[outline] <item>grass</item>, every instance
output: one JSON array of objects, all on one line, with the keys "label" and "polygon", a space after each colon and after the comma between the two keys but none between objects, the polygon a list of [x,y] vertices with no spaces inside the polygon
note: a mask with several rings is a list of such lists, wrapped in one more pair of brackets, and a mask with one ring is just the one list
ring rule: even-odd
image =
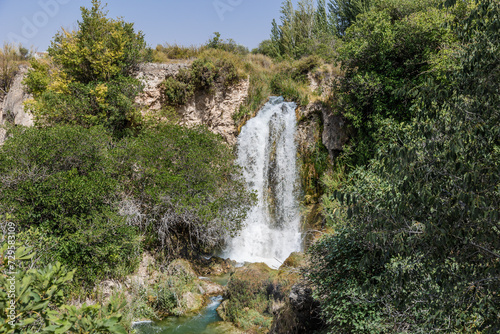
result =
[{"label": "grass", "polygon": [[3,47],[0,50],[0,96],[7,94],[18,70],[19,66],[23,64],[27,65],[29,56],[27,49],[17,47],[12,44],[4,43]]}]

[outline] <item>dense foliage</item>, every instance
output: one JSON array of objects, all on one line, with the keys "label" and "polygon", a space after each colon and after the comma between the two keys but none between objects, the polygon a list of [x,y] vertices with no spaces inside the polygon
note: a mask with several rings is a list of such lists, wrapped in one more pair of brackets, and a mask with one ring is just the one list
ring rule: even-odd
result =
[{"label": "dense foliage", "polygon": [[126,273],[133,269],[139,253],[136,229],[126,224],[123,218],[118,216],[112,206],[118,201],[119,182],[118,175],[109,151],[113,139],[102,127],[87,129],[79,127],[58,126],[44,129],[29,128],[21,133],[17,133],[0,148],[0,206],[2,212],[11,213],[15,216],[18,227],[27,234],[30,228],[44,232],[53,237],[50,253],[57,259],[72,268],[78,268],[78,278],[91,283],[96,279]]},{"label": "dense foliage", "polygon": [[[384,25],[383,15],[401,12],[400,24],[412,23],[404,36],[414,44],[405,46],[414,58],[432,42],[432,33],[447,28],[435,41],[440,41],[447,34],[453,35],[435,56],[428,51],[414,64],[408,60],[392,64],[392,78],[409,81],[409,89],[398,94],[406,99],[407,119],[397,118],[401,104],[386,103],[381,112],[397,112],[384,123],[385,140],[377,141],[378,154],[365,166],[354,169],[349,176],[350,181],[337,184],[324,199],[325,213],[335,232],[322,238],[311,250],[312,262],[310,278],[318,288],[317,295],[323,302],[325,316],[333,333],[342,332],[365,333],[396,332],[427,333],[437,332],[456,333],[499,333],[499,311],[500,265],[499,187],[500,164],[499,100],[500,74],[499,23],[500,7],[496,1],[483,0],[466,7],[463,1],[450,8],[433,8],[422,2],[391,1],[386,10],[379,7],[357,17],[356,22],[346,30],[344,48],[352,48],[350,63],[367,46],[371,32],[389,32],[398,20],[389,20],[384,29],[376,28]],[[371,16],[378,17],[356,48],[356,37]],[[405,71],[416,64],[425,67],[416,70],[422,73],[416,78],[406,77]],[[365,53],[369,56],[390,55],[399,49],[391,46],[388,53]],[[366,62],[376,72],[381,62]],[[372,45],[383,46],[386,38],[379,39]],[[352,100],[344,100],[345,106],[357,106]],[[373,107],[377,103],[370,101],[365,105]],[[355,67],[362,69],[362,62]],[[404,41],[402,34],[398,42]]]},{"label": "dense foliage", "polygon": [[294,9],[292,1],[287,0],[282,3],[280,23],[273,19],[270,40],[263,41],[254,52],[262,53],[271,57],[279,59],[299,59],[305,56],[316,55],[326,59],[331,60],[334,54],[334,31],[330,22],[326,4],[324,0],[319,0],[315,8],[313,0],[302,0],[298,2],[298,10]]},{"label": "dense foliage", "polygon": [[142,89],[140,82],[131,76],[138,64],[148,58],[143,34],[135,32],[131,23],[127,23],[120,19],[108,19],[99,0],[92,0],[92,8],[81,8],[82,20],[78,22],[78,30],[70,32],[63,30],[56,35],[48,51],[50,59],[44,60],[33,60],[25,83],[34,98],[28,105],[34,116],[37,123],[41,125],[68,124],[75,124],[87,127],[101,125],[113,131],[115,135],[122,136],[138,125],[140,116],[133,103],[136,96]]},{"label": "dense foliage", "polygon": [[233,152],[221,139],[204,128],[188,129],[172,125],[143,131],[138,137],[116,141],[101,127],[88,129],[70,126],[60,126],[40,129],[32,128],[16,134],[0,148],[0,205],[2,212],[8,212],[14,215],[19,226],[28,233],[31,227],[53,237],[55,244],[50,251],[58,260],[72,268],[78,268],[78,278],[90,283],[97,279],[124,275],[134,269],[140,254],[137,232],[140,228],[148,238],[150,247],[159,246],[170,255],[188,254],[192,250],[210,251],[222,245],[226,236],[238,230],[252,199],[246,192],[244,184],[238,177],[238,170],[233,164]]},{"label": "dense foliage", "polygon": [[[2,245],[0,249],[0,286],[5,287],[0,290],[0,333],[45,333],[49,334],[68,333],[126,333],[124,327],[119,323],[122,317],[117,311],[124,305],[118,306],[111,303],[103,307],[96,305],[84,305],[78,308],[64,304],[64,290],[73,279],[74,271],[69,271],[58,262],[38,269],[29,268],[26,264],[37,255],[27,248],[18,244],[8,244],[6,239],[1,239]],[[23,270],[19,270],[15,276],[15,290],[6,289],[12,285],[12,278],[4,274],[12,271],[10,258],[16,258],[15,267],[25,263]],[[11,309],[12,293],[17,297],[13,319]],[[1,222],[2,231],[6,232],[12,223]]]},{"label": "dense foliage", "polygon": [[173,256],[181,254],[186,255],[193,251],[212,251],[223,245],[226,236],[235,234],[240,228],[247,211],[253,202],[253,198],[247,191],[238,169],[233,163],[234,157],[232,150],[221,138],[203,127],[188,129],[173,125],[157,127],[142,133],[136,138],[125,139],[116,145],[117,160],[121,161],[120,174],[126,178],[124,185],[127,190],[120,209],[132,224],[141,226],[150,232],[151,242]]}]

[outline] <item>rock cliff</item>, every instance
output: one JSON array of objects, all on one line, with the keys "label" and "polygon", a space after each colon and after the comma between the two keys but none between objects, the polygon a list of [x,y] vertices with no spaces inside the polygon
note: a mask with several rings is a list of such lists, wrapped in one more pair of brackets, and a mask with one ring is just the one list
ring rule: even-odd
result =
[{"label": "rock cliff", "polygon": [[[246,79],[234,86],[223,90],[219,89],[212,93],[204,92],[198,92],[185,105],[177,108],[180,125],[192,126],[204,124],[212,131],[223,136],[230,145],[235,144],[238,130],[233,119],[233,115],[248,96],[249,80]],[[162,109],[161,83],[168,77],[176,75],[182,69],[190,66],[190,61],[182,61],[177,63],[159,64],[149,63],[140,65],[136,77],[144,84],[144,91],[136,99],[136,103],[143,109],[144,113],[157,111]],[[0,125],[10,124],[29,126],[33,126],[33,116],[24,110],[23,102],[30,97],[22,83],[27,72],[27,67],[21,67],[14,80],[12,87],[6,96],[0,98]],[[6,132],[5,128],[0,128],[0,145],[6,138]]]},{"label": "rock cliff", "polygon": [[6,129],[2,127],[8,123],[16,125],[33,126],[33,118],[31,114],[24,110],[24,101],[30,97],[22,83],[28,70],[26,66],[21,66],[15,78],[7,95],[4,96],[3,101],[0,101],[0,144],[3,143],[7,136]]},{"label": "rock cliff", "polygon": [[[248,96],[249,80],[246,79],[233,86],[226,89],[216,89],[214,93],[202,92],[196,92],[194,96],[184,105],[177,108],[177,112],[180,118],[179,123],[186,126],[207,125],[212,132],[222,135],[229,144],[235,144],[238,130],[233,119],[233,115]],[[143,107],[146,112],[158,111],[162,109],[162,104],[161,83],[168,77],[176,75],[181,68],[185,68],[189,66],[188,62],[183,63],[163,64],[145,64],[141,65],[137,76],[145,86],[144,91],[136,100],[139,105]]]}]

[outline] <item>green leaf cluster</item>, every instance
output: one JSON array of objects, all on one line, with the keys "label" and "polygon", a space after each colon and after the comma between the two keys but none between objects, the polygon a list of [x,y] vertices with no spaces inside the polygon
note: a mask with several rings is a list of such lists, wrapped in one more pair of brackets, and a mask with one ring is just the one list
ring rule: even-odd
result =
[{"label": "green leaf cluster", "polygon": [[[118,307],[113,304],[103,307],[96,305],[89,306],[85,305],[78,309],[74,306],[64,305],[65,295],[65,289],[73,279],[76,270],[69,271],[58,262],[39,269],[20,270],[16,269],[14,294],[10,288],[12,276],[6,275],[10,270],[9,258],[14,257],[16,265],[20,265],[22,261],[30,260],[36,255],[29,249],[18,244],[13,252],[4,239],[0,251],[0,310],[0,333],[45,333],[49,334],[70,333],[126,333],[124,327],[120,324],[121,316],[118,312],[123,305]],[[11,317],[11,301],[15,301],[14,321]]]},{"label": "green leaf cluster", "polygon": [[48,51],[50,59],[32,61],[30,70],[24,82],[34,99],[26,103],[32,112],[37,123],[41,125],[68,124],[75,124],[89,127],[97,125],[103,125],[121,137],[140,124],[140,114],[135,110],[134,99],[142,89],[140,82],[132,76],[138,64],[149,58],[143,34],[135,32],[131,23],[127,23],[120,19],[108,19],[99,0],[93,0],[91,8],[81,8],[82,20],[78,22],[78,30],[70,32],[63,30],[55,36]]},{"label": "green leaf cluster", "polygon": [[246,77],[246,73],[242,68],[241,59],[236,55],[226,51],[216,50],[209,50],[203,52],[198,59],[194,60],[190,67],[185,69],[181,69],[175,76],[169,77],[162,83],[162,92],[165,104],[169,106],[180,106],[186,104],[193,95],[197,92],[203,92],[214,93],[216,89],[226,89]]},{"label": "green leaf cluster", "polygon": [[114,139],[101,127],[88,129],[79,127],[60,126],[40,129],[32,128],[19,131],[0,148],[0,205],[2,212],[10,212],[15,215],[17,224],[21,231],[27,231],[30,227],[35,235],[39,232],[46,235],[56,243],[54,251],[56,259],[73,268],[78,268],[78,278],[90,282],[98,278],[115,275],[121,271],[127,272],[135,266],[139,249],[135,228],[126,224],[123,218],[119,216],[113,206],[118,201],[119,181],[109,149]]}]

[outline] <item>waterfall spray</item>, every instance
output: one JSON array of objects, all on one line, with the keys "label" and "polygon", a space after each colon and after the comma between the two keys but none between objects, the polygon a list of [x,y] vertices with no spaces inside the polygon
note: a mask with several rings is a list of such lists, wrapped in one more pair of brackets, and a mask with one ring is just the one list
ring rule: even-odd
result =
[{"label": "waterfall spray", "polygon": [[240,235],[230,240],[224,256],[240,262],[263,262],[272,267],[277,267],[293,252],[301,250],[300,216],[298,198],[300,190],[297,166],[297,146],[294,139],[296,127],[295,103],[284,102],[282,97],[271,97],[270,101],[260,110],[257,116],[247,122],[243,128],[238,138],[238,164],[243,167],[243,173],[250,189],[255,190],[258,196],[258,202],[250,211]]}]

